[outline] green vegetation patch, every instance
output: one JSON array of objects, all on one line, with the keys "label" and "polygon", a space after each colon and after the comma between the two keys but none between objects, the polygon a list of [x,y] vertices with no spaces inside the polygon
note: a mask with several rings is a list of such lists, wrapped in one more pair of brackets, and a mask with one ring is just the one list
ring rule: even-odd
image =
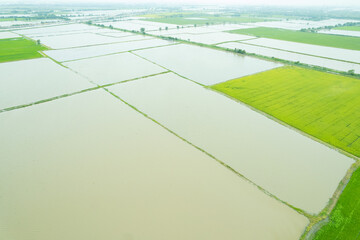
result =
[{"label": "green vegetation patch", "polygon": [[292,126],[321,140],[357,156],[360,156],[360,81],[356,79],[328,73],[296,67],[287,66],[229,81],[211,87],[256,108]]},{"label": "green vegetation patch", "polygon": [[343,27],[339,27],[333,28],[337,30],[341,30],[356,31],[360,31],[360,26],[341,26]]},{"label": "green vegetation patch", "polygon": [[188,15],[190,16],[182,17],[176,16],[172,16],[157,18],[143,19],[147,21],[165,23],[179,25],[195,25],[193,24],[200,25],[218,24],[227,23],[238,23],[259,22],[265,21],[268,20],[263,18],[249,17],[218,17],[203,15],[198,16],[194,16]]},{"label": "green vegetation patch", "polygon": [[281,40],[303,43],[325,46],[355,50],[360,50],[360,42],[358,37],[345,36],[325,34],[297,31],[283,29],[260,27],[256,28],[252,28],[228,31],[232,33],[251,35],[255,36]]},{"label": "green vegetation patch", "polygon": [[360,168],[355,171],[346,187],[340,197],[338,202],[336,206],[330,215],[329,222],[325,225],[318,231],[313,239],[315,240],[342,239],[360,239],[360,174]]},{"label": "green vegetation patch", "polygon": [[43,56],[37,51],[46,50],[47,50],[47,48],[41,45],[39,45],[35,42],[24,38],[12,38],[10,39],[4,39],[0,40],[0,63],[3,62],[13,61],[20,60],[36,58],[39,58]]}]

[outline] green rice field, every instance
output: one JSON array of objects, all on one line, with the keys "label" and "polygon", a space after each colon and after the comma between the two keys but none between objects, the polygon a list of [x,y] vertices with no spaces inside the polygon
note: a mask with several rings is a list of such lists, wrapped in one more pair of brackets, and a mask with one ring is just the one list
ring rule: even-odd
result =
[{"label": "green rice field", "polygon": [[360,197],[360,168],[356,171],[355,171],[350,181],[342,193],[336,206],[330,215],[328,223],[321,228],[316,234],[313,240],[344,239],[360,239]]},{"label": "green rice field", "polygon": [[234,33],[250,35],[260,37],[282,40],[302,43],[318,45],[331,47],[348,49],[355,50],[360,50],[360,42],[358,37],[345,36],[324,34],[307,32],[296,31],[283,29],[273,28],[260,27],[256,28],[252,28],[233,30],[228,32]]},{"label": "green rice field", "polygon": [[10,39],[4,39],[0,40],[0,63],[4,62],[29,59],[38,58],[42,57],[42,55],[37,51],[46,50],[47,50],[47,48],[41,45],[39,45],[35,42],[24,38],[12,38]]},{"label": "green rice field", "polygon": [[343,26],[341,27],[337,27],[333,29],[341,30],[356,31],[360,31],[360,26]]},{"label": "green rice field", "polygon": [[224,93],[256,108],[296,128],[321,140],[356,156],[360,157],[360,82],[358,79],[296,67],[288,66],[229,81],[212,86],[213,89]]}]

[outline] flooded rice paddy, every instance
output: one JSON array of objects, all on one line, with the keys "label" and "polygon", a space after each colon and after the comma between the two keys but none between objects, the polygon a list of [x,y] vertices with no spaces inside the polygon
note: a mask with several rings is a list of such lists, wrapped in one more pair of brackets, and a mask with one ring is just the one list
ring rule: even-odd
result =
[{"label": "flooded rice paddy", "polygon": [[[328,30],[321,30],[317,32],[327,34],[341,35],[346,36],[360,37],[360,32],[358,31],[353,31],[341,30],[332,29]],[[360,39],[359,40],[360,42]]]},{"label": "flooded rice paddy", "polygon": [[218,45],[218,46],[231,49],[240,49],[244,50],[249,53],[253,53],[269,57],[273,57],[277,58],[291,61],[295,62],[299,61],[299,62],[311,65],[324,67],[341,71],[346,71],[353,70],[357,73],[360,73],[360,64],[357,64],[340,61],[324,58],[306,55],[298,53],[290,52],[282,50],[265,47],[247,44],[242,43],[238,42],[229,42],[231,43],[226,43]]},{"label": "flooded rice paddy", "polygon": [[316,28],[328,26],[335,26],[339,24],[344,24],[350,22],[359,22],[355,20],[345,19],[327,19],[325,20],[316,21],[306,20],[286,20],[278,21],[260,22],[254,23],[251,25],[257,26],[275,28],[280,28],[292,30],[298,30],[312,28]]},{"label": "flooded rice paddy", "polygon": [[80,59],[87,58],[104,55],[116,53],[125,52],[138,49],[154,47],[163,46],[167,45],[174,44],[174,42],[167,41],[159,39],[148,39],[150,40],[138,41],[133,41],[102,45],[65,49],[45,51],[44,53],[57,61],[61,62]]},{"label": "flooded rice paddy", "polygon": [[117,85],[109,88],[115,94],[182,137],[211,154],[271,193],[283,200],[310,213],[317,213],[325,207],[353,160],[317,142],[273,121],[241,104],[219,94],[172,74],[168,73],[163,75]]},{"label": "flooded rice paddy", "polygon": [[97,84],[101,85],[119,82],[126,80],[132,79],[159,73],[167,71],[167,70],[154,64],[135,55],[127,52],[118,54],[87,59],[69,62],[64,63],[64,65],[74,70]]},{"label": "flooded rice paddy", "polygon": [[62,34],[66,33],[68,34],[73,33],[77,33],[95,30],[99,28],[92,26],[91,26],[84,24],[64,24],[62,25],[51,26],[43,27],[38,27],[13,31],[17,33],[28,36],[33,35],[54,34]]},{"label": "flooded rice paddy", "polygon": [[[25,239],[47,240],[116,238],[125,240],[144,239],[271,239],[278,240],[299,239],[309,220],[281,201],[310,213],[319,213],[326,205],[353,160],[278,123],[225,96],[196,84],[209,85],[283,66],[282,64],[212,49],[162,40],[153,37],[81,24],[63,24],[14,31],[54,48],[44,53],[58,62],[63,62],[62,66],[46,58],[0,64],[0,110],[77,92],[99,85],[118,84],[106,87],[116,95],[155,120],[151,120],[102,89],[93,90],[14,110],[0,113],[0,239],[21,240]],[[136,20],[107,22],[107,26],[139,31],[143,27],[149,34],[170,36],[207,44],[230,42],[219,46],[230,48],[244,49],[248,52],[342,70],[360,70],[356,64],[300,54],[309,52],[328,57],[338,54],[337,49],[266,39],[248,40],[254,37],[221,32],[234,29],[256,27],[255,24],[228,24],[199,27],[187,26],[177,29],[176,25]],[[357,60],[356,51],[345,50],[345,59]],[[0,32],[0,39],[15,36],[9,32]]]},{"label": "flooded rice paddy", "polygon": [[100,24],[104,24],[106,26],[112,26],[115,28],[123,29],[127,30],[131,30],[140,31],[142,27],[143,29],[144,27],[145,31],[150,31],[159,30],[159,28],[165,29],[167,27],[168,29],[172,29],[177,28],[177,25],[154,22],[145,21],[137,20],[129,20],[127,21],[107,22]]},{"label": "flooded rice paddy", "polygon": [[118,38],[109,37],[92,33],[80,33],[80,34],[58,35],[60,36],[38,37],[38,38],[41,42],[43,44],[51,48],[56,49],[69,48],[76,47],[93,45],[119,42]]},{"label": "flooded rice paddy", "polygon": [[243,42],[246,43],[273,48],[300,53],[323,57],[328,58],[352,62],[356,63],[360,63],[360,51],[344,49],[307,44],[272,39],[264,38],[257,38],[259,39],[247,40]]},{"label": "flooded rice paddy", "polygon": [[0,110],[3,109],[25,104],[29,104],[38,101],[62,95],[68,94],[96,86],[91,84],[85,79],[71,71],[60,66],[49,59],[41,59],[27,60],[0,64]]},{"label": "flooded rice paddy", "polygon": [[166,239],[182,240],[187,239],[250,239],[295,240],[299,238],[308,222],[306,218],[285,205],[265,194],[253,185],[234,174],[202,152],[183,141],[101,89],[34,106],[0,114],[0,194],[0,238],[15,240],[34,239],[38,240],[89,239],[147,239],[151,240]]},{"label": "flooded rice paddy", "polygon": [[106,32],[100,33],[103,35],[113,37],[121,37],[134,36],[134,34],[128,32],[114,31],[112,32]]},{"label": "flooded rice paddy", "polygon": [[20,36],[16,34],[11,32],[0,32],[0,39],[16,38]]},{"label": "flooded rice paddy", "polygon": [[135,53],[166,68],[176,72],[181,75],[191,79],[197,82],[205,85],[209,85],[240,77],[275,68],[283,65],[282,64],[260,60],[255,58],[244,56],[240,56],[236,54],[200,47],[188,45],[180,44],[178,45],[168,46],[157,48],[135,51]]},{"label": "flooded rice paddy", "polygon": [[217,32],[213,33],[195,34],[177,34],[172,36],[183,40],[184,40],[201,43],[206,44],[215,44],[224,42],[235,41],[252,39],[255,37],[247,35],[235,34],[223,32]]}]

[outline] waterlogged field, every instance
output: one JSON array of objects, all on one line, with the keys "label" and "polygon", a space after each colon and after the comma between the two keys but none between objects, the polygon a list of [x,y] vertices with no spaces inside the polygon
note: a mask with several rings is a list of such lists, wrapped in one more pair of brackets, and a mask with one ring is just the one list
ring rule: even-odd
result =
[{"label": "waterlogged field", "polygon": [[38,27],[20,30],[14,31],[16,33],[28,36],[41,35],[46,35],[57,34],[55,35],[66,34],[77,33],[91,31],[96,30],[99,28],[92,26],[91,26],[84,24],[62,24],[64,25],[59,25],[42,27]]},{"label": "waterlogged field", "polygon": [[115,28],[129,30],[140,31],[142,27],[143,29],[144,27],[145,31],[150,31],[159,30],[160,28],[164,29],[167,27],[168,29],[172,29],[177,28],[177,26],[172,24],[156,23],[155,21],[154,23],[145,21],[135,20],[131,20],[129,21],[125,21],[109,22],[101,23],[104,24],[106,26],[111,26]]},{"label": "waterlogged field", "polygon": [[278,67],[283,65],[277,63],[261,60],[254,58],[216,50],[201,47],[182,44],[167,46],[164,47],[135,51],[135,53],[166,68],[174,71],[177,73],[201,84],[209,85],[235,78],[256,73]]},{"label": "waterlogged field", "polygon": [[289,129],[244,106],[228,98],[169,72],[162,75],[116,85],[108,88],[113,93],[165,126],[180,136],[206,151],[238,172],[276,196],[289,203],[310,213],[317,213],[325,206],[353,161],[345,156],[296,132]]},{"label": "waterlogged field", "polygon": [[110,37],[92,33],[81,33],[77,34],[61,35],[57,36],[41,37],[35,38],[40,40],[43,44],[50,47],[54,49],[59,49],[77,47],[93,45],[106,44],[118,42],[122,42],[118,38]]},{"label": "waterlogged field", "polygon": [[144,19],[144,20],[154,22],[165,23],[179,25],[193,25],[195,24],[200,25],[213,24],[234,23],[245,23],[262,22],[267,20],[263,18],[247,17],[217,17],[209,15],[210,16],[198,17],[179,17],[173,16],[169,17],[157,18]]},{"label": "waterlogged field", "polygon": [[119,82],[127,80],[146,76],[156,74],[167,71],[167,70],[158,66],[131,53],[125,52],[127,53],[123,53],[81,60],[76,61],[66,62],[64,65],[86,77],[95,83],[101,85]]},{"label": "waterlogged field", "polygon": [[35,42],[24,38],[11,38],[9,39],[0,39],[0,63],[3,62],[15,61],[20,60],[38,58],[42,57],[42,55],[37,51],[46,50],[47,50],[47,48],[41,45],[39,45]]},{"label": "waterlogged field", "polygon": [[124,32],[116,30],[114,31],[109,32],[105,32],[99,33],[102,35],[112,37],[116,37],[120,38],[124,37],[133,36],[135,35],[129,32]]},{"label": "waterlogged field", "polygon": [[308,222],[307,218],[261,191],[255,186],[230,171],[207,155],[188,144],[101,89],[33,106],[0,114],[0,198],[1,239],[23,240],[28,239],[46,240],[81,239],[147,239],[151,240],[166,239],[182,240],[187,239],[247,239],[298,240]]},{"label": "waterlogged field", "polygon": [[327,58],[338,60],[351,62],[359,64],[360,62],[360,51],[328,47],[308,44],[287,41],[265,38],[256,38],[258,39],[246,40],[243,42],[245,43],[272,48],[284,50],[293,52],[300,53]]},{"label": "waterlogged field", "polygon": [[229,31],[232,33],[245,34],[254,36],[259,37],[281,40],[303,43],[324,46],[331,47],[348,49],[353,50],[360,50],[360,42],[359,38],[355,37],[346,36],[328,35],[316,33],[296,31],[283,29],[271,28],[261,27],[256,28],[252,28],[235,30]]},{"label": "waterlogged field", "polygon": [[360,31],[353,31],[341,30],[331,29],[329,30],[321,30],[317,32],[320,33],[329,34],[340,35],[347,36],[360,37]]},{"label": "waterlogged field", "polygon": [[20,36],[16,34],[11,32],[0,32],[0,41],[1,39],[16,38]]},{"label": "waterlogged field", "polygon": [[55,50],[45,51],[44,53],[57,61],[61,62],[74,60],[87,58],[104,55],[117,53],[146,48],[150,48],[174,44],[174,42],[167,41],[159,39],[148,39],[150,40],[124,42],[118,43],[93,46],[75,48]]},{"label": "waterlogged field", "polygon": [[[358,79],[284,65],[275,58],[352,73],[360,73],[360,38],[358,26],[334,27],[357,20],[342,19],[308,20],[286,14],[263,14],[260,9],[246,15],[223,9],[204,9],[202,15],[192,10],[156,13],[154,9],[92,10],[79,9],[48,12],[49,19],[23,22],[20,14],[17,22],[0,13],[0,23],[0,102],[0,239],[22,240],[27,239],[45,240],[82,239],[209,239],[247,239],[296,240],[308,237],[318,240],[337,239],[355,239],[360,237],[359,169],[354,173],[343,193],[344,176],[360,155],[360,83]],[[215,46],[199,47],[206,44],[271,57],[274,61],[267,61],[243,54],[219,50]],[[340,195],[340,199],[324,223],[314,226],[335,204]],[[170,37],[202,44],[187,44],[158,38]],[[334,26],[329,30],[322,28],[317,34],[298,30]],[[142,35],[133,31],[146,31]]]},{"label": "waterlogged field", "polygon": [[184,40],[201,43],[206,44],[216,44],[224,42],[235,41],[245,40],[252,39],[253,37],[246,35],[234,34],[223,32],[216,32],[214,33],[194,34],[182,34],[170,35],[170,36]]},{"label": "waterlogged field", "polygon": [[69,70],[62,67],[50,60],[45,58],[7,63],[0,64],[0,110],[20,105],[28,104],[50,98],[56,97],[61,95],[73,93],[81,90],[93,87],[88,81]]},{"label": "waterlogged field", "polygon": [[360,153],[360,81],[357,79],[305,69],[294,67],[284,67],[234,80],[213,86],[213,88],[250,105],[286,123],[323,141],[359,157]]},{"label": "waterlogged field", "polygon": [[356,20],[346,19],[324,19],[326,20],[315,21],[317,20],[311,21],[313,20],[287,20],[267,22],[260,22],[252,24],[255,26],[258,26],[270,28],[279,28],[293,30],[298,30],[312,28],[316,28],[328,26],[335,26],[339,24],[344,24],[350,22],[356,22]]},{"label": "waterlogged field", "polygon": [[228,43],[220,44],[216,46],[232,49],[239,49],[244,50],[248,53],[254,53],[260,55],[269,57],[273,57],[290,61],[303,63],[315,66],[318,66],[332,69],[340,71],[348,72],[350,70],[354,70],[355,73],[360,73],[360,64],[358,64],[341,61],[318,57],[291,52],[283,50],[253,45],[243,43],[239,42],[230,42]]},{"label": "waterlogged field", "polygon": [[354,172],[352,177],[350,181],[347,185],[340,197],[335,208],[330,215],[329,220],[316,234],[313,240],[343,239],[358,239],[360,235],[360,229],[359,231],[360,221],[360,197],[360,168]]}]

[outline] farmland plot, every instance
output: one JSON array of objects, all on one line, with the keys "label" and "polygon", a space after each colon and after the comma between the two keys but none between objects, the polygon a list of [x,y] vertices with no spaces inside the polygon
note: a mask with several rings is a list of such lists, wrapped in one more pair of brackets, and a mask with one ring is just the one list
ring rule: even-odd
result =
[{"label": "farmland plot", "polygon": [[317,56],[339,60],[352,62],[356,63],[360,63],[360,51],[344,49],[328,47],[314,45],[280,40],[264,38],[257,38],[259,39],[247,40],[243,42],[259,46],[263,46],[273,48],[289,51]]},{"label": "farmland plot", "polygon": [[[339,35],[348,36],[356,37],[360,37],[360,32],[358,31],[353,31],[341,30],[331,29],[329,30],[321,30],[317,32],[327,34]],[[359,40],[360,42],[360,39]]]},{"label": "farmland plot", "polygon": [[119,38],[109,37],[96,34],[92,33],[80,33],[78,34],[61,35],[57,36],[41,37],[36,38],[36,40],[38,39],[45,45],[50,47],[54,49],[59,49],[86,46],[104,44],[119,42],[120,42]]},{"label": "farmland plot", "polygon": [[39,51],[48,49],[46,47],[42,46],[31,40],[30,40],[23,38],[11,38],[7,39],[0,39],[0,63],[3,62],[7,62],[28,59],[39,58],[43,57],[39,52]]},{"label": "farmland plot", "polygon": [[109,22],[101,23],[104,24],[106,26],[112,26],[115,28],[130,30],[139,31],[143,28],[146,30],[144,31],[150,31],[159,30],[159,28],[163,28],[164,30],[167,26],[169,29],[173,29],[176,28],[176,25],[171,24],[157,23],[142,21],[138,20],[131,20],[127,21]]},{"label": "farmland plot", "polygon": [[325,206],[337,187],[353,160],[317,142],[283,126],[248,108],[224,96],[172,74],[168,73],[146,79],[124,83],[108,88],[115,94],[182,137],[211,154],[266,190],[283,200],[310,213],[318,213]]},{"label": "farmland plot", "polygon": [[69,70],[62,67],[48,59],[42,58],[43,59],[30,60],[7,63],[0,64],[0,110],[6,108],[13,107],[18,105],[29,104],[38,101],[54,97],[79,91],[88,88],[94,87],[94,85],[90,84],[86,79],[82,78]]},{"label": "farmland plot", "polygon": [[130,53],[121,53],[112,55],[93,58],[75,61],[67,62],[64,65],[74,70],[97,84],[101,85],[119,82],[127,80],[165,72],[167,70],[145,60]]},{"label": "farmland plot", "polygon": [[100,29],[99,28],[92,26],[91,26],[84,24],[62,24],[64,25],[59,25],[42,27],[34,28],[19,30],[15,31],[16,33],[28,36],[36,35],[51,34],[62,34],[66,33],[67,34],[83,32]]},{"label": "farmland plot", "polygon": [[355,37],[335,35],[331,35],[319,33],[307,32],[289,30],[272,28],[263,28],[262,27],[258,28],[242,29],[230,31],[231,33],[246,34],[257,37],[282,40],[292,42],[316,45],[337,48],[352,50],[360,50],[360,43],[359,38]]},{"label": "farmland plot", "polygon": [[261,60],[254,58],[216,50],[195,46],[180,44],[178,45],[168,46],[157,48],[135,51],[135,53],[158,64],[192,80],[205,85],[209,85],[235,78],[256,73],[278,67],[283,65],[277,63]]},{"label": "farmland plot", "polygon": [[247,44],[242,43],[238,42],[232,42],[228,43],[220,44],[218,46],[231,49],[240,49],[244,50],[248,53],[253,53],[264,56],[277,58],[295,62],[298,62],[315,66],[318,66],[333,69],[335,70],[348,72],[349,70],[353,70],[357,73],[360,73],[360,64],[351,63],[347,62],[340,61],[319,57],[311,56],[298,53],[290,52],[282,50],[265,47]]},{"label": "farmland plot", "polygon": [[328,26],[334,26],[340,24],[344,24],[350,22],[356,22],[358,21],[347,19],[327,19],[325,20],[320,21],[300,20],[279,21],[265,22],[260,22],[252,24],[252,25],[257,26],[273,28],[279,28],[293,30],[298,30],[310,28],[316,28]]},{"label": "farmland plot", "polygon": [[346,151],[359,157],[360,153],[360,81],[357,79],[305,69],[294,67],[285,67],[242,78],[217,85],[214,88],[242,101],[275,117],[288,124],[321,140]]},{"label": "farmland plot", "polygon": [[184,40],[201,43],[206,44],[216,44],[224,42],[235,41],[253,39],[254,37],[246,35],[234,34],[223,32],[217,32],[213,33],[195,34],[183,34],[171,35],[174,37]]},{"label": "farmland plot", "polygon": [[45,51],[44,53],[56,60],[60,62],[81,59],[110,54],[124,52],[132,50],[169,45],[175,43],[159,39],[148,39],[150,40],[125,42],[110,44],[102,45],[76,48],[55,50]]},{"label": "farmland plot", "polygon": [[0,39],[16,38],[20,37],[19,36],[19,35],[16,34],[11,32],[0,32]]},{"label": "farmland plot", "polygon": [[287,206],[267,195],[245,180],[234,174],[205,154],[175,136],[101,89],[34,106],[0,114],[0,211],[1,221],[0,238],[16,240],[32,239],[43,240],[84,239],[143,239],[153,240],[164,239],[180,240],[187,239],[232,239],[297,240],[308,223],[306,218]]}]

